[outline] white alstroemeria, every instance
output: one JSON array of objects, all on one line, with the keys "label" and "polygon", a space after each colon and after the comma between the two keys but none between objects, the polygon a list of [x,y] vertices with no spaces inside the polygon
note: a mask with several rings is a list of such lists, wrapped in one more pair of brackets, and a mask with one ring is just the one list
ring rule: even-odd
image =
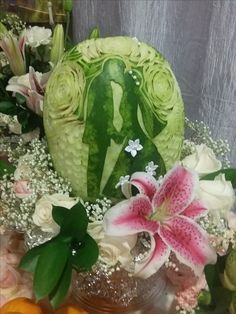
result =
[{"label": "white alstroemeria", "polygon": [[129,153],[134,157],[138,154],[136,153],[144,148],[143,147],[140,143],[140,140],[138,139],[134,140],[130,140],[129,139],[128,146],[126,146],[125,151]]},{"label": "white alstroemeria", "polygon": [[25,31],[26,39],[26,43],[30,46],[35,48],[41,45],[46,45],[50,42],[50,38],[52,34],[52,30],[44,27],[34,26],[29,28]]},{"label": "white alstroemeria", "polygon": [[157,175],[156,174],[156,171],[155,171],[158,167],[158,165],[155,165],[153,161],[149,162],[145,168],[145,171],[149,174],[153,176]]},{"label": "white alstroemeria", "polygon": [[130,176],[128,175],[124,176],[121,176],[118,183],[116,184],[115,188],[118,188],[119,186],[123,186],[124,184],[129,182]]}]

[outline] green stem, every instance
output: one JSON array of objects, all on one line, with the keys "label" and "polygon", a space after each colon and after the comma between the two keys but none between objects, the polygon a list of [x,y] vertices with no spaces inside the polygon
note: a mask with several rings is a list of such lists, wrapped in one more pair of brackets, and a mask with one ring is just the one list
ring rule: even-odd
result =
[{"label": "green stem", "polygon": [[66,26],[65,35],[64,44],[66,48],[66,44],[69,32],[70,20],[70,12],[67,12],[66,15]]}]

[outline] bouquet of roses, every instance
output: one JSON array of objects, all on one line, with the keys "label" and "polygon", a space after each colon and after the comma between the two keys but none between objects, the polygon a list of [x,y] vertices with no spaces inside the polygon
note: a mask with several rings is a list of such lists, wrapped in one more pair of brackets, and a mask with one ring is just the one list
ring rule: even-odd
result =
[{"label": "bouquet of roses", "polygon": [[[236,216],[233,210],[235,201],[236,169],[231,168],[227,156],[229,149],[226,141],[213,139],[209,128],[201,122],[192,122],[184,118],[183,103],[178,85],[168,63],[159,52],[134,38],[120,37],[100,39],[97,29],[91,33],[90,39],[65,52],[65,37],[62,25],[56,25],[54,30],[36,26],[28,28],[15,17],[17,28],[10,30],[0,23],[1,71],[0,84],[0,138],[0,185],[1,231],[16,230],[23,232],[28,249],[20,264],[22,270],[34,273],[33,290],[37,301],[48,296],[54,309],[61,304],[69,289],[73,271],[88,272],[98,265],[112,271],[122,268],[131,276],[146,279],[161,270],[165,275],[165,279],[172,288],[171,303],[175,308],[176,313],[236,313]],[[187,139],[183,138],[184,127],[190,132]]]}]

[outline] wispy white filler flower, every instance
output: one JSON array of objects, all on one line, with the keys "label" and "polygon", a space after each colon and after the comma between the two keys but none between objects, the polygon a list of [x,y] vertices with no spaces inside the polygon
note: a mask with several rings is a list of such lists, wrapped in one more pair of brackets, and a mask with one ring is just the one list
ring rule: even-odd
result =
[{"label": "wispy white filler flower", "polygon": [[138,154],[136,153],[144,148],[143,147],[140,143],[140,140],[138,139],[134,140],[133,142],[133,140],[129,140],[128,145],[127,147],[126,145],[125,151],[129,153],[134,157]]},{"label": "wispy white filler flower", "polygon": [[129,181],[130,177],[131,176],[127,175],[125,176],[121,176],[118,183],[116,184],[115,188],[119,188],[117,187],[122,186]]},{"label": "wispy white filler flower", "polygon": [[158,167],[158,165],[155,165],[153,161],[149,162],[145,168],[145,171],[149,174],[153,176],[157,175],[156,174],[156,171],[155,171]]}]

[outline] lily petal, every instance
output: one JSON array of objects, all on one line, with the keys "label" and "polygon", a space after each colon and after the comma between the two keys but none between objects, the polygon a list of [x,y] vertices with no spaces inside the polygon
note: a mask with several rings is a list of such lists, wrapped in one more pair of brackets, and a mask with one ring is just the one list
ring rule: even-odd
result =
[{"label": "lily petal", "polygon": [[208,210],[207,208],[203,206],[203,204],[199,201],[195,200],[180,214],[183,215],[192,219],[196,219],[205,216],[207,214]]},{"label": "lily petal", "polygon": [[155,234],[152,238],[151,236],[152,242],[152,249],[149,256],[143,263],[135,264],[135,275],[141,278],[145,279],[149,277],[158,271],[165,262],[167,261],[170,254],[170,249],[161,239],[158,234]]},{"label": "lily petal", "polygon": [[133,197],[128,200],[123,201],[110,208],[107,212],[104,217],[104,227],[105,233],[109,235],[120,236],[134,234],[139,233],[137,232],[147,231],[153,234],[158,230],[159,223],[155,221],[147,220],[146,217],[152,213],[152,206],[150,201],[146,195],[137,194],[139,195]]},{"label": "lily petal", "polygon": [[132,196],[131,189],[132,185],[136,187],[141,194],[147,195],[151,200],[158,188],[158,184],[154,177],[151,175],[145,172],[135,172],[131,177],[130,182],[122,186],[122,191],[123,193],[127,198]]},{"label": "lily petal", "polygon": [[172,216],[181,213],[192,201],[194,197],[196,188],[198,181],[197,175],[192,171],[181,166],[177,166],[167,174],[164,179],[162,184],[159,189],[159,191],[154,195],[153,200],[153,207],[157,209],[161,207],[165,208],[167,216]]},{"label": "lily petal", "polygon": [[171,249],[175,253],[178,260],[182,263],[188,266],[193,270],[196,275],[200,275],[205,265],[211,263],[215,264],[216,260],[216,253],[209,245],[208,237],[205,231],[196,223],[190,219],[186,217],[182,216],[177,216],[165,221],[165,224],[161,225],[159,230],[159,234],[162,239]]}]

